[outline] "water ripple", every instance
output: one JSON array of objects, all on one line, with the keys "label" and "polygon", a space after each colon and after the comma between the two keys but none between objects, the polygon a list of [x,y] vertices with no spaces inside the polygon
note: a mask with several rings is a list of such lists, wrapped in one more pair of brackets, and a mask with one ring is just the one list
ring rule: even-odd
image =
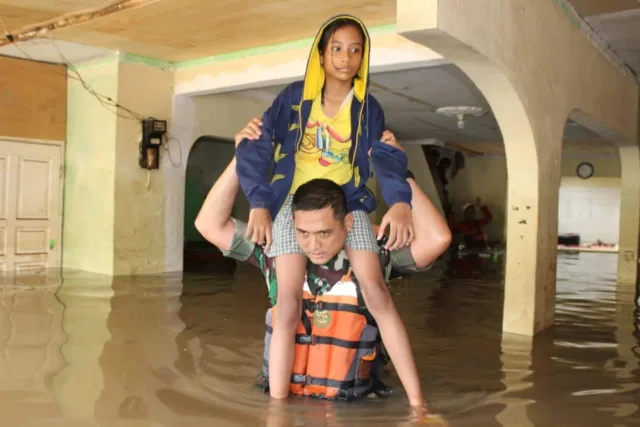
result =
[{"label": "water ripple", "polygon": [[[255,386],[263,353],[264,317],[267,306],[266,289],[260,275],[248,265],[210,277],[202,274],[112,278],[74,273],[59,281],[8,283],[0,287],[0,406],[3,410],[3,426],[45,425],[156,426],[407,426],[407,400],[392,367],[385,378],[395,391],[390,399],[373,399],[354,403],[330,402],[293,398],[286,406],[274,404]],[[489,263],[472,271],[451,271],[446,263],[438,264],[432,271],[391,283],[391,292],[410,334],[425,394],[432,409],[454,426],[595,426],[640,424],[640,311],[634,303],[636,288],[616,284],[616,256],[604,254],[565,255],[559,256],[555,325],[534,339],[502,334],[503,279],[499,265]]]}]

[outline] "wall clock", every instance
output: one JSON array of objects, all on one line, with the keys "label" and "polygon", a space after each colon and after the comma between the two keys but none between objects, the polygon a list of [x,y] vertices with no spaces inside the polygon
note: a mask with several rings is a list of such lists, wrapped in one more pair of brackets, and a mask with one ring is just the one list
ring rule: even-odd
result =
[{"label": "wall clock", "polygon": [[581,178],[583,179],[587,179],[593,176],[594,174],[594,168],[592,164],[588,162],[582,162],[577,166],[576,171],[577,175]]}]

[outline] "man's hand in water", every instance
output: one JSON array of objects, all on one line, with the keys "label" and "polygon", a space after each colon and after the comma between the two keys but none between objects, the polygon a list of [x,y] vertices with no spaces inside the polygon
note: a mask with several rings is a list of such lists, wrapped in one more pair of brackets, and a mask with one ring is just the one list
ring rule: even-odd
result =
[{"label": "man's hand in water", "polygon": [[388,225],[390,230],[386,248],[390,250],[394,250],[409,246],[415,234],[413,229],[410,204],[400,202],[393,205],[384,216],[381,222],[378,235],[379,241],[383,236]]},{"label": "man's hand in water", "polygon": [[442,416],[436,414],[432,414],[427,411],[429,410],[415,410],[415,408],[412,408],[409,419],[409,422],[399,423],[397,427],[404,427],[420,425],[424,426],[443,427],[448,427],[449,424],[447,422]]},{"label": "man's hand in water", "polygon": [[261,128],[263,124],[262,120],[258,118],[253,118],[242,130],[235,135],[235,146],[237,147],[243,139],[256,140],[262,135]]},{"label": "man's hand in water", "polygon": [[272,240],[272,236],[271,232],[272,220],[269,210],[265,208],[254,208],[250,210],[247,228],[246,237],[255,243],[260,245],[265,244],[265,249],[269,250]]}]

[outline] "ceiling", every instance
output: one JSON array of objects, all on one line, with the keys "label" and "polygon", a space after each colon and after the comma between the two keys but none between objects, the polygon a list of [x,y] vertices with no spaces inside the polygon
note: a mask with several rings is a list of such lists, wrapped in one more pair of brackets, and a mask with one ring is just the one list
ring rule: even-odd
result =
[{"label": "ceiling", "polygon": [[[139,0],[144,6],[125,10],[80,24],[56,30],[54,34],[55,38],[152,57],[174,62],[199,58],[246,49],[277,44],[315,36],[316,31],[324,21],[337,12],[355,14],[371,27],[395,22],[397,2],[388,0],[325,0],[319,3],[302,0]],[[89,8],[102,7],[115,1],[95,0],[0,0],[0,14],[9,32],[54,18],[62,14]]]},{"label": "ceiling", "polygon": [[[373,74],[371,78],[371,92],[381,104],[384,110],[388,128],[403,142],[423,142],[429,139],[462,143],[467,146],[482,142],[501,145],[502,139],[498,124],[490,110],[487,102],[481,93],[467,76],[456,65],[448,64],[425,68]],[[487,109],[487,113],[479,117],[465,117],[464,129],[458,129],[457,118],[444,116],[435,112],[438,107],[461,106],[477,106]],[[570,121],[567,125],[565,134],[566,139],[583,144],[598,145],[610,145],[596,134],[574,122]],[[279,85],[257,89],[253,89],[237,92],[239,95],[269,101],[273,100],[284,86]]]},{"label": "ceiling", "polygon": [[[125,0],[139,7],[133,7],[104,17],[54,31],[54,38],[103,48],[127,52],[175,62],[199,58],[251,48],[276,44],[311,37],[324,20],[338,11],[358,15],[369,27],[395,23],[396,2],[392,0],[326,0],[315,3],[304,0]],[[614,52],[636,72],[640,75],[640,0],[558,0],[569,2]],[[97,10],[124,0],[0,0],[0,16],[8,32],[15,33],[22,29],[29,28],[70,13]],[[313,3],[313,13],[308,12]]]},{"label": "ceiling", "polygon": [[640,2],[637,0],[568,0],[571,4],[581,16],[586,17],[619,12],[636,9],[640,7]]},{"label": "ceiling", "polygon": [[[146,4],[81,24],[57,30],[46,37],[21,43],[19,49],[11,45],[0,47],[0,54],[63,63],[60,52],[72,63],[110,54],[117,50],[176,62],[312,37],[322,22],[337,11],[356,14],[369,26],[395,23],[396,2],[391,0],[327,0],[313,4],[313,13],[309,13],[310,0],[128,0]],[[453,105],[479,106],[489,110],[486,100],[464,73],[451,64],[431,68],[383,73],[372,76],[372,91],[384,108],[388,125],[402,141],[443,140],[467,149],[487,152],[503,150],[499,128],[491,112],[479,117],[467,117],[463,129],[458,128],[456,118],[443,116],[435,112],[436,108]],[[640,74],[640,0],[569,0],[575,9],[626,64]],[[98,9],[115,2],[106,0],[0,0],[0,30],[3,24],[9,32],[36,25],[68,13]],[[567,143],[584,147],[614,148],[586,128],[570,121],[566,129]],[[272,100],[280,90],[280,86],[244,91],[241,95]]]},{"label": "ceiling", "polygon": [[575,9],[585,20],[598,36],[636,75],[640,75],[640,0],[568,0]]},{"label": "ceiling", "polygon": [[52,63],[64,63],[67,61],[74,64],[116,54],[115,51],[102,48],[84,45],[66,41],[47,38],[38,38],[15,44],[7,45],[0,47],[0,55],[10,56],[19,58],[28,59]]},{"label": "ceiling", "polygon": [[105,4],[105,0],[59,0],[55,1],[47,0],[0,0],[0,14],[9,32],[25,27],[35,25],[44,21],[50,20],[64,14],[74,12],[85,9],[98,7]]},{"label": "ceiling", "polygon": [[599,36],[611,49],[637,76],[640,75],[640,2],[637,2],[638,8],[636,9],[604,15],[599,15],[587,18],[587,21],[593,29],[597,32]]}]

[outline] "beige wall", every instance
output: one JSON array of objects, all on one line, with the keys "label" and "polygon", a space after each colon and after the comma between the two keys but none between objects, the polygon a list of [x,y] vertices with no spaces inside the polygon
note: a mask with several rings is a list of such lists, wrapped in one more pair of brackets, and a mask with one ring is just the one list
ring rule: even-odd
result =
[{"label": "beige wall", "polygon": [[[589,181],[591,181],[597,178],[621,178],[621,173],[620,160],[619,156],[611,157],[570,156],[564,156],[562,160],[562,172],[563,182],[565,177],[574,177],[582,181],[587,185],[590,185]],[[588,162],[592,164],[594,168],[594,173],[593,177],[587,180],[580,179],[576,174],[576,167],[583,162]]]},{"label": "beige wall", "polygon": [[232,139],[238,131],[242,129],[252,117],[262,117],[263,112],[271,105],[271,101],[267,101],[243,96],[235,93],[226,93],[214,95],[197,97],[194,99],[196,106],[196,124],[194,132],[198,136],[208,135],[228,139]]},{"label": "beige wall", "polygon": [[[607,243],[619,243],[621,204],[621,166],[619,157],[572,157],[563,159],[561,185],[559,199],[559,233],[578,233],[581,237],[581,242],[586,243],[600,240]],[[590,162],[594,168],[594,175],[590,178],[585,180],[577,176],[576,169],[581,162]]]},{"label": "beige wall", "polygon": [[[458,219],[461,217],[461,207],[466,203],[474,201],[476,197],[480,197],[489,207],[493,216],[493,221],[487,228],[490,238],[504,241],[506,230],[507,178],[506,158],[502,156],[486,156],[474,157],[466,156],[465,161],[465,168],[460,171],[454,180],[450,180],[449,189],[449,196]],[[568,185],[576,187],[606,187],[620,185],[620,159],[613,157],[594,157],[583,155],[562,158],[562,186]],[[589,162],[594,165],[594,176],[588,180],[584,180],[576,176],[576,166],[582,162]]]},{"label": "beige wall", "polygon": [[593,185],[574,185],[570,183],[560,188],[558,221],[559,225],[559,233],[574,233],[580,235],[581,243],[591,243],[599,240],[608,243],[614,244],[619,242],[621,203],[621,187],[619,178],[595,178],[598,182]]}]

